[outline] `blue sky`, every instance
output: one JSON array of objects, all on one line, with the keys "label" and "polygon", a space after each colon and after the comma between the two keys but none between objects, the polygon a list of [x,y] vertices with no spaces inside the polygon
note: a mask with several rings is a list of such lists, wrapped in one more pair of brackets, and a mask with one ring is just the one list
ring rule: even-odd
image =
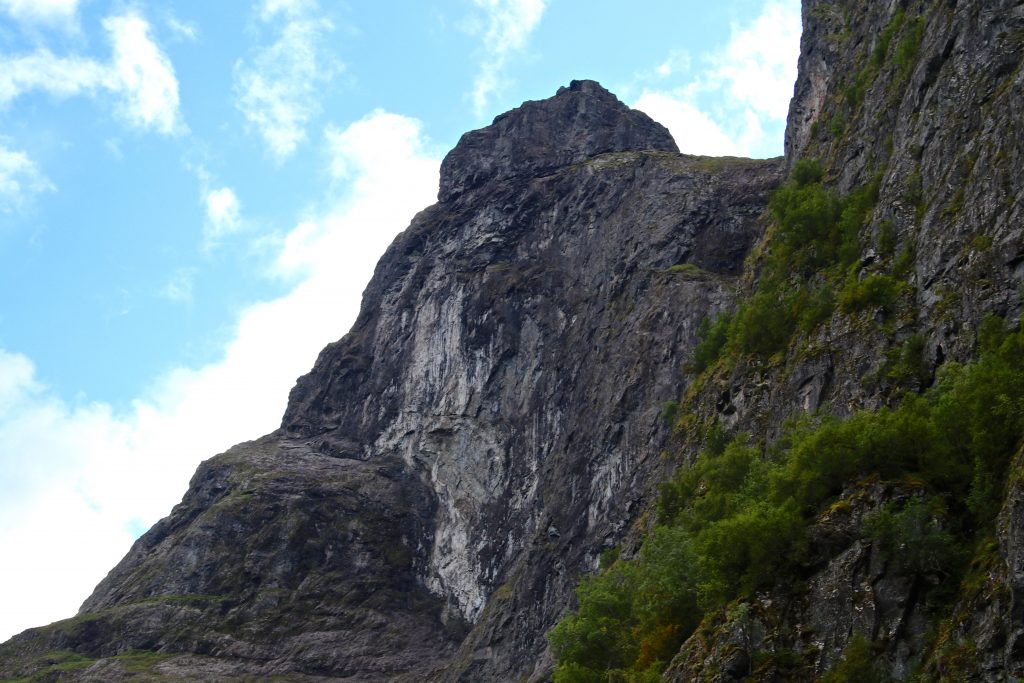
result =
[{"label": "blue sky", "polygon": [[69,616],[136,537],[179,500],[197,463],[231,445],[275,429],[293,380],[309,368],[321,347],[346,332],[377,258],[415,212],[435,200],[439,161],[464,133],[525,100],[547,97],[574,78],[593,78],[669,127],[683,152],[767,157],[781,154],[785,112],[792,91],[799,35],[798,0],[584,2],[579,0],[443,0],[414,3],[295,0],[215,1],[0,0],[0,542],[9,560],[0,570],[0,641],[24,628]]}]

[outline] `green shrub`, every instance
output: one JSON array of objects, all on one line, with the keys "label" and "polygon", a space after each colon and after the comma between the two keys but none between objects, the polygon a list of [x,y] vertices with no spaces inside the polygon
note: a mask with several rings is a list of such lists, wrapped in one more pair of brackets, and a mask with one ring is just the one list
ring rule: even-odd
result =
[{"label": "green shrub", "polygon": [[657,674],[666,665],[686,637],[695,629],[700,617],[696,599],[696,567],[688,542],[678,529],[662,527],[654,531],[644,544],[639,557],[633,562],[616,562],[602,574],[584,578],[577,590],[580,607],[577,613],[563,618],[549,634],[549,642],[559,662],[555,675],[555,681],[572,681],[609,680],[605,672],[632,672],[631,680],[646,680],[644,673],[653,667]]},{"label": "green shrub", "polygon": [[887,220],[882,222],[879,228],[878,243],[878,247],[880,254],[887,257],[892,256],[895,252],[898,237],[895,225],[892,221]]},{"label": "green shrub", "polygon": [[946,508],[940,498],[933,496],[926,499],[914,499],[896,513],[889,506],[871,516],[865,523],[865,536],[877,544],[894,564],[903,572],[910,574],[956,574],[963,556],[962,549],[953,535],[941,525],[947,516]]},{"label": "green shrub", "polygon": [[701,582],[699,588],[702,603],[708,608],[722,605],[737,595],[750,594],[759,589],[770,587],[800,560],[798,549],[803,545],[805,522],[792,505],[780,506],[761,501],[745,505],[738,511],[710,524],[695,537],[694,546],[701,567]]},{"label": "green shrub", "polygon": [[792,303],[789,299],[781,299],[779,293],[770,291],[760,291],[739,308],[730,332],[730,340],[739,352],[765,357],[769,357],[785,349],[789,342],[796,324]]},{"label": "green shrub", "polygon": [[[1024,434],[1024,332],[1008,332],[997,318],[983,323],[983,356],[971,365],[946,367],[937,384],[922,395],[907,394],[898,408],[856,413],[848,418],[805,418],[788,426],[768,455],[741,436],[728,440],[717,425],[708,433],[708,447],[695,463],[662,485],[657,523],[634,560],[613,562],[597,576],[584,579],[577,592],[581,606],[553,629],[549,639],[558,661],[556,681],[652,681],[709,610],[800,575],[807,560],[807,531],[824,507],[854,481],[874,475],[886,480],[915,479],[925,496],[898,508],[883,508],[864,525],[863,534],[884,549],[904,573],[926,573],[941,583],[928,594],[958,586],[966,548],[975,546],[975,538],[992,535],[1009,463]],[[870,642],[856,638],[825,681],[887,680],[874,665]]]},{"label": "green shrub", "polygon": [[820,184],[820,167],[811,166],[794,168],[794,180],[781,188],[772,196],[769,207],[778,226],[777,241],[777,257],[782,270],[786,272],[796,269],[806,275],[818,269],[836,264],[848,265],[859,257],[859,232],[877,203],[881,176],[875,176],[864,186],[841,198]]},{"label": "green shrub", "polygon": [[685,369],[695,374],[699,374],[712,365],[718,360],[727,343],[730,325],[732,321],[732,316],[726,314],[719,317],[712,323],[709,318],[704,318],[699,325],[697,333],[698,342],[695,348],[693,358]]},{"label": "green shrub", "polygon": [[862,311],[869,308],[878,307],[889,310],[903,290],[904,286],[901,282],[890,276],[882,274],[870,274],[862,280],[849,279],[839,295],[839,305],[841,310],[846,313],[852,313]]},{"label": "green shrub", "polygon": [[[807,334],[832,317],[837,302],[829,282],[858,260],[860,249],[859,235],[877,203],[881,175],[876,175],[866,184],[842,198],[822,185],[824,172],[820,162],[803,158],[794,165],[789,182],[774,193],[769,205],[777,228],[766,254],[757,291],[742,305],[735,315],[703,320],[698,330],[698,341],[693,357],[684,369],[697,375],[710,367],[725,353],[752,355],[766,359],[785,351],[797,329]],[[859,290],[856,282],[844,289],[848,307],[858,308],[864,298],[870,299],[887,293],[878,291],[878,282],[870,281]],[[807,283],[821,271],[827,273],[823,283],[813,288]]]},{"label": "green shrub", "polygon": [[893,264],[892,271],[894,277],[901,278],[906,276],[910,271],[913,266],[916,255],[916,250],[913,244],[907,244],[897,257]]},{"label": "green shrub", "polygon": [[802,186],[794,183],[781,187],[773,196],[769,205],[778,226],[777,240],[783,250],[784,258],[795,258],[793,265],[805,270],[813,270],[831,261],[834,254],[838,221],[842,210],[841,202],[834,194],[817,183]]},{"label": "green shrub", "polygon": [[617,545],[603,550],[599,557],[599,568],[603,570],[607,569],[615,563],[619,559],[621,552]]},{"label": "green shrub", "polygon": [[670,400],[662,404],[660,415],[663,422],[667,425],[671,426],[675,421],[679,411],[680,405],[679,400]]},{"label": "green shrub", "polygon": [[806,334],[811,332],[823,323],[830,319],[835,309],[835,298],[831,288],[827,283],[804,295],[798,310],[799,316],[799,329]]},{"label": "green shrub", "polygon": [[822,679],[823,683],[886,683],[892,679],[885,673],[873,651],[872,642],[862,635],[858,634],[851,638],[842,658]]},{"label": "green shrub", "polygon": [[906,340],[901,347],[890,353],[886,365],[885,376],[898,387],[913,389],[922,389],[929,384],[931,377],[931,368],[926,355],[926,340],[922,334],[915,334]]},{"label": "green shrub", "polygon": [[1007,338],[1008,334],[1004,320],[998,316],[992,315],[988,315],[983,320],[978,329],[977,337],[978,347],[981,352],[987,354],[996,353]]},{"label": "green shrub", "polygon": [[791,180],[798,187],[803,187],[815,183],[820,183],[824,175],[824,171],[819,161],[815,159],[800,159],[795,163],[791,173]]}]

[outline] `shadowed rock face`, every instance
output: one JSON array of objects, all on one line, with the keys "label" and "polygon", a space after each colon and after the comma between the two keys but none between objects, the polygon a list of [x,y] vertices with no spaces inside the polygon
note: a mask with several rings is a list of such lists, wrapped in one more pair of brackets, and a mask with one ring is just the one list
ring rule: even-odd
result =
[{"label": "shadowed rock face", "polygon": [[312,371],[296,383],[280,430],[203,463],[181,504],[142,538],[90,597],[76,619],[17,637],[0,651],[0,675],[44,669],[46,651],[73,651],[86,658],[79,671],[116,679],[132,660],[113,656],[138,650],[162,653],[153,670],[178,677],[269,675],[365,680],[411,677],[456,680],[508,680],[546,671],[544,633],[566,609],[579,574],[594,569],[600,551],[618,543],[666,470],[659,453],[668,431],[660,418],[661,404],[679,396],[698,324],[706,316],[732,306],[732,290],[747,251],[760,235],[759,220],[769,193],[780,182],[781,162],[680,156],[665,128],[625,106],[596,83],[583,81],[498,117],[492,126],[466,134],[443,163],[439,203],[422,211],[380,260],[351,333],[323,350]]}]

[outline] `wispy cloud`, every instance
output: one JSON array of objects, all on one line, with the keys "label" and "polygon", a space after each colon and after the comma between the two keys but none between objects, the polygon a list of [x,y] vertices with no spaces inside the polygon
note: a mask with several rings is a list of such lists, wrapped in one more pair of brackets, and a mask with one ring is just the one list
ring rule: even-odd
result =
[{"label": "wispy cloud", "polygon": [[485,56],[475,80],[472,93],[474,111],[479,116],[485,112],[490,98],[501,90],[505,77],[504,72],[511,57],[524,48],[530,35],[539,23],[546,7],[547,0],[474,0],[475,4],[483,10],[486,16],[486,28],[482,35],[482,43]]},{"label": "wispy cloud", "polygon": [[18,21],[40,24],[44,24],[70,26],[74,25],[79,0],[0,0],[0,9]]},{"label": "wispy cloud", "polygon": [[161,295],[166,299],[173,302],[187,304],[191,303],[193,299],[193,294],[195,270],[191,268],[180,268],[174,272],[172,276],[160,291]]},{"label": "wispy cloud", "polygon": [[105,19],[103,24],[109,35],[113,46],[113,61],[112,68],[118,88],[122,95],[121,112],[128,121],[141,128],[153,128],[164,134],[172,134],[186,131],[180,117],[178,84],[171,61],[149,37],[150,25],[142,18],[134,13]]},{"label": "wispy cloud", "polygon": [[242,226],[241,215],[241,205],[234,191],[229,187],[221,187],[205,192],[205,202],[207,218],[207,232],[210,239],[214,240],[237,231]]},{"label": "wispy cloud", "polygon": [[330,21],[316,15],[316,3],[305,0],[267,0],[261,5],[260,18],[264,24],[275,22],[280,15],[285,19],[277,40],[257,52],[250,61],[238,61],[235,66],[236,105],[250,125],[254,126],[263,138],[271,155],[279,162],[290,156],[307,137],[306,126],[320,112],[317,88],[330,78],[338,66],[329,62],[319,46],[322,36],[334,29]]},{"label": "wispy cloud", "polygon": [[[345,168],[349,189],[283,237],[276,267],[296,283],[287,295],[244,309],[219,361],[197,368],[179,368],[166,374],[124,414],[102,403],[69,404],[44,385],[27,356],[0,350],[0,494],[7,504],[0,508],[0,548],[20,561],[6,564],[0,588],[0,642],[20,629],[72,615],[81,601],[130,546],[136,532],[160,519],[180,498],[197,463],[233,444],[276,429],[296,377],[309,370],[322,346],[341,337],[356,319],[361,293],[380,254],[418,210],[435,200],[440,162],[427,153],[419,122],[377,110],[348,128],[330,128],[331,168]],[[185,276],[174,295],[188,294]],[[76,571],[65,570],[72,561]]]},{"label": "wispy cloud", "polygon": [[298,17],[305,13],[314,11],[317,8],[315,0],[264,0],[261,5],[260,11],[260,15],[266,22],[279,14],[283,14],[293,17]]},{"label": "wispy cloud", "polygon": [[31,54],[18,56],[0,56],[0,106],[6,106],[21,95],[34,91],[43,91],[60,98],[109,92],[115,95],[117,111],[126,122],[135,127],[154,130],[164,134],[179,134],[187,131],[179,110],[178,83],[170,60],[151,38],[149,23],[138,14],[127,14],[109,17],[102,22],[112,47],[112,58],[108,64],[83,56],[58,57],[44,47]]},{"label": "wispy cloud", "polygon": [[186,161],[186,168],[194,172],[199,184],[199,197],[204,213],[202,251],[211,252],[227,237],[242,230],[246,225],[242,215],[242,204],[233,188],[229,186],[221,184],[203,163],[195,164]]},{"label": "wispy cloud", "polygon": [[118,87],[109,67],[86,57],[58,57],[45,48],[32,54],[14,57],[0,56],[0,106],[4,106],[23,94],[35,90],[41,90],[62,98],[92,93],[101,88],[112,90]]},{"label": "wispy cloud", "polygon": [[0,212],[9,213],[22,208],[38,194],[56,189],[52,182],[41,172],[25,152],[10,149],[6,146],[4,138],[0,138]]},{"label": "wispy cloud", "polygon": [[766,2],[760,15],[749,24],[733,26],[730,41],[718,51],[704,55],[696,61],[703,73],[676,86],[669,85],[672,78],[690,73],[693,65],[675,53],[643,79],[648,83],[632,106],[644,111],[668,127],[682,151],[697,154],[725,154],[751,156],[772,156],[782,152],[782,137],[796,73],[801,27],[799,0],[772,0]]},{"label": "wispy cloud", "polygon": [[171,31],[175,35],[182,39],[192,42],[198,41],[200,32],[197,23],[185,21],[173,15],[169,15],[165,21],[166,25]]}]

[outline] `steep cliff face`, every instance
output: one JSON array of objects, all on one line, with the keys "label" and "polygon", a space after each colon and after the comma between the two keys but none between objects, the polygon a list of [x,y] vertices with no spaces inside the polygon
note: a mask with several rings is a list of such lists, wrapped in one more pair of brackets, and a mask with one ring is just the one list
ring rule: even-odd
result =
[{"label": "steep cliff face", "polygon": [[670,466],[660,455],[669,431],[660,411],[686,381],[682,371],[701,320],[733,305],[733,289],[748,250],[760,235],[763,206],[781,178],[782,162],[680,156],[665,128],[625,106],[596,83],[583,81],[497,118],[492,126],[466,134],[444,162],[438,203],[420,213],[379,262],[353,331],[322,352],[313,370],[294,387],[280,431],[203,463],[181,505],[143,537],[70,621],[17,637],[4,648],[0,673],[12,676],[47,668],[47,651],[75,652],[83,675],[123,676],[145,651],[157,653],[156,673],[189,677],[279,675],[371,680],[408,676],[453,680],[510,680],[547,672],[545,631],[567,610],[579,575],[595,568],[599,552],[620,542]]},{"label": "steep cliff face", "polygon": [[[998,315],[1016,327],[1021,317],[1021,284],[1024,277],[1024,223],[1020,203],[1020,162],[1024,148],[1019,111],[1024,93],[1024,5],[1017,1],[988,0],[871,2],[806,0],[799,73],[786,138],[788,169],[803,157],[821,160],[827,185],[843,195],[871,186],[872,204],[859,235],[860,255],[848,277],[860,282],[890,278],[899,294],[851,313],[839,310],[813,332],[797,335],[775,360],[742,359],[727,371],[710,378],[691,403],[703,420],[772,439],[787,417],[819,411],[840,415],[897,404],[908,386],[898,386],[891,365],[914,341],[915,391],[927,386],[948,362],[975,359],[979,326],[986,315]],[[769,665],[756,674],[760,678],[815,678],[837,664],[857,636],[873,642],[871,656],[884,676],[903,680],[916,673],[930,679],[1005,681],[1023,675],[1020,552],[1024,529],[1019,513],[1021,494],[1019,459],[1010,465],[993,544],[973,548],[973,574],[959,588],[951,612],[933,607],[938,577],[901,573],[898,561],[864,538],[864,520],[887,506],[897,506],[915,491],[897,484],[851,484],[837,503],[822,513],[810,532],[813,558],[797,592],[767,591],[750,603],[743,621],[717,614],[685,645],[666,676],[673,680],[742,680],[776,653],[798,654],[800,666],[787,674]],[[755,265],[741,291],[756,292],[762,272]],[[700,444],[681,446],[679,457],[693,458]],[[770,235],[762,249],[778,248]]]},{"label": "steep cliff face", "polygon": [[[977,357],[977,329],[989,313],[1019,325],[1024,256],[1021,190],[1024,5],[1018,0],[805,0],[800,70],[791,107],[784,160],[707,159],[680,155],[664,129],[591,82],[575,82],[548,100],[528,103],[464,137],[444,162],[438,203],[420,213],[379,262],[353,331],[324,350],[312,371],[297,382],[280,430],[203,463],[182,503],[138,542],[72,620],[27,632],[0,647],[0,675],[112,679],[145,675],[192,679],[256,676],[296,680],[544,680],[553,666],[544,635],[573,604],[572,589],[610,547],[635,551],[649,525],[658,482],[700,456],[709,425],[748,435],[768,453],[793,416],[850,414],[890,406],[933,383],[945,364]],[[1001,681],[1024,675],[1024,466],[1019,452],[1001,482],[1002,508],[962,585],[944,586],[942,569],[911,573],[864,529],[881,510],[901,510],[923,495],[919,480],[854,479],[807,521],[807,556],[795,575],[710,613],[670,663],[667,680],[820,679],[863,642],[878,677]],[[781,230],[770,222],[769,198],[799,159],[820,160],[823,191],[850,198],[855,252],[765,290]],[[802,294],[830,289],[845,297],[764,353],[737,348],[697,378],[686,372],[702,320],[735,311],[764,293]]]}]

